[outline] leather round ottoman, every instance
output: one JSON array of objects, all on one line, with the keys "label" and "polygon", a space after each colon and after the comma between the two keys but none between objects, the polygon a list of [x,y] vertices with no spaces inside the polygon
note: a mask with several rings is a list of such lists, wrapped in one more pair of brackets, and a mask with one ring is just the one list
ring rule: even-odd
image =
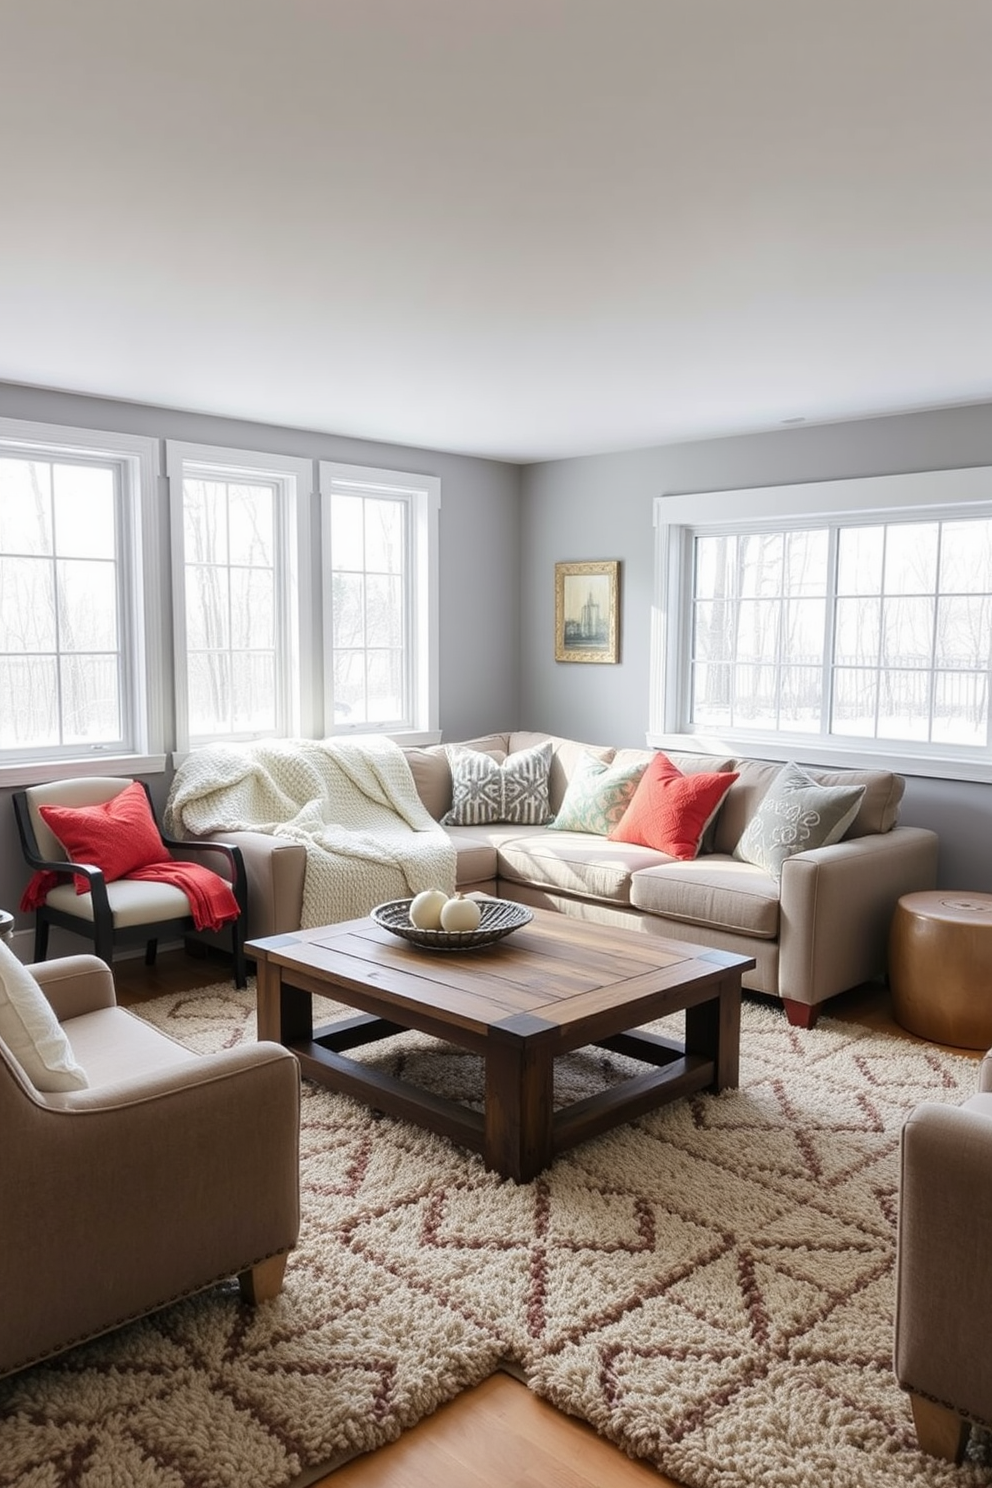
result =
[{"label": "leather round ottoman", "polygon": [[992,1049],[992,894],[947,891],[917,892],[900,897],[892,920],[889,947],[889,973],[894,1015],[900,1026],[927,1040],[970,1049]]}]

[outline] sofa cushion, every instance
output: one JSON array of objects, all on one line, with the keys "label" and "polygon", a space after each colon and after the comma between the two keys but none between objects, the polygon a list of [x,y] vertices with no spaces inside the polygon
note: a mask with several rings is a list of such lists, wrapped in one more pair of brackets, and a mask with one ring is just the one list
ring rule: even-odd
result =
[{"label": "sofa cushion", "polygon": [[905,778],[888,770],[842,770],[834,771],[805,767],[809,775],[821,786],[852,786],[863,785],[865,789],[855,817],[844,834],[846,839],[890,831],[898,821],[900,804],[905,790]]},{"label": "sofa cushion", "polygon": [[444,820],[445,825],[473,826],[496,822],[524,825],[544,825],[551,815],[548,797],[548,776],[552,753],[552,742],[548,740],[532,748],[510,754],[501,763],[485,752],[448,746],[448,760],[452,776],[452,805]]},{"label": "sofa cushion", "polygon": [[793,762],[781,769],[734,849],[734,857],[762,868],[779,878],[787,857],[840,841],[856,814],[865,790],[865,785],[821,786],[803,769]]},{"label": "sofa cushion", "polygon": [[618,824],[634,794],[649,761],[618,765],[615,761],[608,764],[586,753],[579,760],[569,782],[561,807],[549,827],[553,830],[586,832],[605,837]]},{"label": "sofa cushion", "polygon": [[[864,785],[865,790],[856,815],[845,834],[848,838],[889,832],[898,820],[900,803],[905,789],[905,779],[889,770],[827,770],[803,765],[813,780],[823,786]],[[761,801],[782,769],[782,762],[738,758],[733,764],[740,776],[729,793],[717,818],[714,851],[732,853],[745,828],[757,811]]]},{"label": "sofa cushion", "polygon": [[458,888],[495,879],[497,874],[497,848],[480,829],[449,827],[445,829],[456,850],[456,884]]},{"label": "sofa cushion", "polygon": [[622,818],[609,834],[611,840],[630,842],[653,848],[681,860],[693,859],[697,854],[705,832],[737,775],[732,772],[699,772],[685,776],[663,753],[658,753],[647,767]]},{"label": "sofa cushion", "polygon": [[776,938],[779,930],[779,887],[774,877],[757,867],[720,854],[645,868],[633,874],[630,890],[630,902],[637,909],[681,922],[767,939]]},{"label": "sofa cushion", "polygon": [[[403,746],[403,752],[411,769],[417,793],[434,820],[441,821],[452,806],[452,778],[445,744],[428,746]],[[490,735],[479,739],[462,743],[457,747],[480,750],[498,761],[505,759],[508,749],[508,735]]]},{"label": "sofa cushion", "polygon": [[549,740],[552,745],[552,758],[549,773],[549,802],[552,815],[560,809],[569,783],[580,760],[586,754],[606,763],[612,762],[616,752],[613,747],[586,744],[559,736],[527,731],[515,731],[508,736],[509,752],[514,753]]},{"label": "sofa cushion", "polygon": [[504,838],[498,848],[499,878],[543,888],[556,889],[574,895],[623,904],[629,904],[631,875],[639,869],[670,861],[665,855],[639,845],[617,843],[589,834],[546,830],[542,832]]}]

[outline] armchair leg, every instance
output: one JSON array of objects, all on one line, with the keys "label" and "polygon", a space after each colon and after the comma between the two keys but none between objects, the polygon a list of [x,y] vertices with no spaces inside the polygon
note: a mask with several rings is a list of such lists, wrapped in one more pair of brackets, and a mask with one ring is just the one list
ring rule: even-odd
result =
[{"label": "armchair leg", "polygon": [[144,964],[149,967],[155,965],[156,960],[158,940],[155,938],[147,940],[145,953]]},{"label": "armchair leg", "polygon": [[238,1279],[242,1297],[248,1303],[253,1306],[276,1297],[282,1289],[288,1253],[282,1253],[259,1263],[238,1275]]},{"label": "armchair leg", "polygon": [[94,942],[94,954],[105,962],[108,966],[112,966],[113,956],[113,929],[112,924],[108,926],[99,921],[95,927]]},{"label": "armchair leg", "polygon": [[247,985],[247,973],[244,946],[243,923],[240,917],[234,924],[232,935],[234,974],[235,989],[244,989]]},{"label": "armchair leg", "polygon": [[49,933],[49,923],[40,913],[36,913],[34,954],[33,958],[35,962],[43,962],[47,957]]},{"label": "armchair leg", "polygon": [[967,1446],[970,1430],[970,1423],[955,1411],[911,1392],[910,1397],[918,1443],[921,1451],[957,1464],[961,1463]]}]

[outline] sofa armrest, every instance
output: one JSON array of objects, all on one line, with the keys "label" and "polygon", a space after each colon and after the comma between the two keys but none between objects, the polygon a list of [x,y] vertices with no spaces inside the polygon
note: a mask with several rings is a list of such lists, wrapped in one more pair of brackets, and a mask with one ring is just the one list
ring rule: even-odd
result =
[{"label": "sofa armrest", "polygon": [[[247,903],[245,939],[258,939],[299,929],[301,925],[304,879],[306,867],[306,847],[300,842],[255,831],[232,831],[223,835],[223,842],[240,849],[244,872]],[[215,833],[211,841],[218,840]]]},{"label": "sofa armrest", "polygon": [[782,997],[813,1005],[885,972],[889,930],[897,900],[904,894],[932,888],[936,882],[938,836],[925,828],[897,827],[888,832],[846,840],[832,846],[799,853],[784,862],[781,882],[779,992]]},{"label": "sofa armrest", "polygon": [[82,954],[29,965],[28,969],[40,985],[60,1022],[102,1008],[116,1006],[116,994],[111,970],[103,960],[91,954]]},{"label": "sofa armrest", "polygon": [[982,1095],[958,1108],[925,1102],[912,1110],[902,1134],[894,1361],[896,1375],[902,1387],[931,1398],[986,1423],[992,1415],[992,1352],[989,1348],[988,1320],[992,1310],[992,1271],[987,1264],[988,1237],[992,1230],[992,1096]]}]

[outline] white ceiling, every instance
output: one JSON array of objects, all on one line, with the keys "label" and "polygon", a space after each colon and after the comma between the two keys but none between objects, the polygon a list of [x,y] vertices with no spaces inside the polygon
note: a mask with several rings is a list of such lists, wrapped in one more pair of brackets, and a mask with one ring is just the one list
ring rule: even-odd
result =
[{"label": "white ceiling", "polygon": [[0,0],[0,378],[337,433],[524,461],[777,426],[992,399],[992,0]]}]

